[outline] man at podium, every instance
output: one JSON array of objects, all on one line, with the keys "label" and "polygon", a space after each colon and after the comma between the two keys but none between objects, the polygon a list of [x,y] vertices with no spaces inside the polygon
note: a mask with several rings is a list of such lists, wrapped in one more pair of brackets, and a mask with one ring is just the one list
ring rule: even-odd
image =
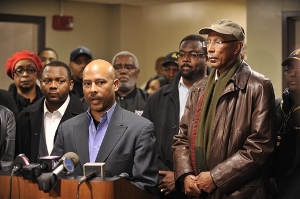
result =
[{"label": "man at podium", "polygon": [[113,177],[125,172],[129,175],[131,183],[152,195],[155,193],[155,189],[158,179],[158,170],[156,140],[153,134],[154,128],[153,123],[146,119],[126,110],[121,108],[115,101],[115,92],[118,88],[120,80],[116,79],[113,66],[107,61],[98,59],[91,62],[86,66],[83,72],[83,91],[85,100],[89,105],[88,111],[66,121],[59,126],[54,148],[51,155],[56,155],[61,156],[68,152],[75,152],[79,157],[80,161],[72,175],[83,175],[83,165],[88,162],[105,162],[105,172],[107,177]]}]

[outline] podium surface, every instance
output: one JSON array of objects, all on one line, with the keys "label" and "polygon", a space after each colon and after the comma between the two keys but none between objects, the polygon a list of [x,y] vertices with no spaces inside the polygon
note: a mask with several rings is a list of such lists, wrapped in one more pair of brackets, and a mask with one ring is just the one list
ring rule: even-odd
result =
[{"label": "podium surface", "polygon": [[[79,199],[152,199],[154,198],[144,191],[140,189],[126,180],[125,179],[116,177],[117,178],[104,178],[106,179],[97,178],[88,182],[81,184],[79,188]],[[55,187],[48,193],[44,193],[44,191],[40,190],[37,183],[30,180],[26,180],[21,176],[12,176],[11,197],[13,199],[44,199],[53,198],[72,199],[76,199],[78,181],[81,177],[76,177],[60,178],[57,183]],[[0,175],[0,199],[8,199],[10,190],[10,176],[6,175]]]}]

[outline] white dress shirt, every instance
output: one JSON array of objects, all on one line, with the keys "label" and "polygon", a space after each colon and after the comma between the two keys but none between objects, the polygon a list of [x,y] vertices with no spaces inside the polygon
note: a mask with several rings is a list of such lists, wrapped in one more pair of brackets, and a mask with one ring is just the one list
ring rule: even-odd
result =
[{"label": "white dress shirt", "polygon": [[66,100],[62,106],[57,110],[52,113],[50,112],[49,111],[46,106],[46,100],[44,100],[44,129],[46,142],[48,153],[49,154],[51,154],[53,148],[54,142],[55,133],[62,118],[66,110],[70,100],[70,96],[68,96]]}]

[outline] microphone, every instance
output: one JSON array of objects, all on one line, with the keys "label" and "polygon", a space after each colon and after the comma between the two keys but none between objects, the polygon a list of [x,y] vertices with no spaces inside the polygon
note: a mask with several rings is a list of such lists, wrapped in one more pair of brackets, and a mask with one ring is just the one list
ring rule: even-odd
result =
[{"label": "microphone", "polygon": [[122,172],[124,173],[119,174],[120,179],[121,178],[125,178],[124,179],[129,181],[130,179],[130,177],[128,173]]},{"label": "microphone", "polygon": [[95,177],[105,177],[105,163],[85,163],[83,166],[83,170],[84,176],[78,181],[79,185],[92,179]]},{"label": "microphone", "polygon": [[49,172],[53,171],[56,166],[60,160],[60,156],[42,156],[44,157],[39,157],[39,162],[41,166],[42,171]]},{"label": "microphone", "polygon": [[56,164],[59,160],[60,156],[44,156],[39,158],[39,163],[41,164],[34,163],[27,165],[23,166],[22,171],[23,178],[29,180],[33,180],[40,176],[42,172],[43,173],[46,172],[51,172]]},{"label": "microphone", "polygon": [[79,162],[79,158],[77,154],[73,152],[68,152],[59,160],[57,165],[56,166],[56,167],[52,172],[44,173],[38,177],[38,182],[39,190],[43,190],[46,194],[48,192],[56,185],[57,181],[57,176],[62,172],[72,173],[73,172],[75,167],[77,166]]},{"label": "microphone", "polygon": [[12,167],[11,175],[15,174],[21,170],[23,166],[27,165],[31,164],[30,163],[29,159],[24,155],[26,154],[19,154],[15,159],[13,162]]}]

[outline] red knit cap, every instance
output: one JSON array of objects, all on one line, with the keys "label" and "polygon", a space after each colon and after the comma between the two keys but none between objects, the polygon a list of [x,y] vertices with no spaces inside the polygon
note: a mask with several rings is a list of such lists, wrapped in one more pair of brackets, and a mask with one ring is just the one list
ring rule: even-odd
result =
[{"label": "red knit cap", "polygon": [[7,62],[6,63],[6,72],[9,77],[13,79],[14,77],[14,69],[17,62],[21,60],[28,59],[34,62],[35,65],[37,70],[37,74],[39,75],[42,68],[42,63],[38,56],[33,52],[30,52],[26,50],[25,50],[21,52],[16,52],[12,57],[8,58]]}]

